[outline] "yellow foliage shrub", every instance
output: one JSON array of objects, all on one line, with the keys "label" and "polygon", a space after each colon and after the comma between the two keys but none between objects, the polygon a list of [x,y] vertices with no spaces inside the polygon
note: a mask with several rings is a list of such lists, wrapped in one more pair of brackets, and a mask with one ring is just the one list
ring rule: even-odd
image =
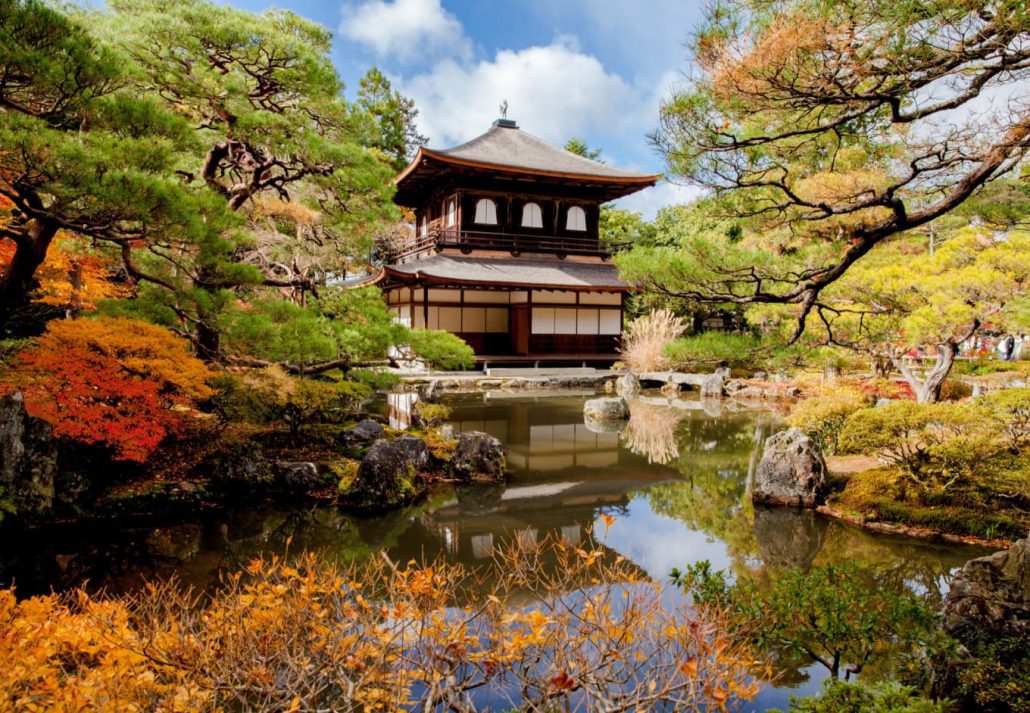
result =
[{"label": "yellow foliage shrub", "polygon": [[519,708],[579,710],[617,698],[630,710],[715,710],[755,696],[758,686],[750,672],[751,654],[724,639],[725,624],[715,612],[703,614],[669,605],[663,588],[602,547],[549,540],[537,547],[517,543],[497,553],[489,585],[485,572],[444,563],[396,565],[383,556],[360,564],[338,565],[306,556],[254,561],[245,572],[227,577],[218,591],[202,597],[172,583],[152,585],[137,594],[117,599],[94,598],[83,592],[17,601],[10,589],[0,592],[0,710],[325,710],[475,710],[475,695],[522,697]]},{"label": "yellow foliage shrub", "polygon": [[837,450],[839,435],[847,418],[854,412],[871,405],[867,395],[859,391],[845,387],[824,389],[819,393],[795,404],[787,419],[789,424],[802,430],[817,442],[824,452],[831,453]]}]

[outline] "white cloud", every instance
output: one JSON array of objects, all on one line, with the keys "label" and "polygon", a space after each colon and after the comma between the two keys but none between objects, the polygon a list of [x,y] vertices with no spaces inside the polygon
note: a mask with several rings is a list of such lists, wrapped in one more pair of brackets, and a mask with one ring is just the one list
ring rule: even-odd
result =
[{"label": "white cloud", "polygon": [[651,77],[670,68],[682,68],[686,66],[688,57],[686,46],[692,32],[702,19],[704,3],[679,0],[648,0],[644,11],[640,4],[623,0],[530,0],[530,4],[541,17],[566,27],[578,27],[585,45],[634,68],[635,72]]},{"label": "white cloud", "polygon": [[[498,117],[501,101],[508,101],[510,118],[516,119],[522,129],[559,145],[574,135],[603,148],[606,162],[642,172],[657,172],[660,162],[652,159],[645,135],[656,126],[659,102],[681,76],[674,70],[635,75],[632,82],[604,65],[597,55],[583,49],[579,36],[559,33],[548,44],[515,49],[498,49],[492,57],[473,57],[472,44],[458,19],[443,8],[438,0],[366,0],[343,7],[340,34],[401,62],[417,59],[407,70],[391,73],[390,79],[401,92],[414,100],[419,112],[419,130],[430,137],[430,145],[439,148],[453,146],[480,135]],[[661,206],[689,201],[697,192],[663,182],[657,186],[619,201],[619,205],[652,218]],[[630,19],[623,11],[607,13],[602,34],[618,34],[611,25],[628,24]]]},{"label": "white cloud", "polygon": [[647,220],[652,220],[660,209],[667,206],[690,203],[700,197],[704,192],[701,188],[694,186],[687,186],[671,183],[665,180],[661,180],[656,185],[615,201],[614,205],[619,208],[640,213]]},{"label": "white cloud", "polygon": [[431,146],[443,146],[463,142],[482,133],[498,115],[498,107],[504,99],[509,103],[509,117],[517,120],[522,128],[554,143],[562,143],[572,136],[592,130],[619,133],[636,129],[642,100],[640,93],[615,73],[608,73],[596,57],[580,52],[569,38],[559,38],[549,45],[498,51],[493,59],[469,63],[444,60],[426,72],[401,81],[401,91],[415,100],[420,112],[420,126],[431,138]]},{"label": "white cloud", "polygon": [[443,8],[439,0],[368,0],[360,4],[345,5],[341,10],[340,35],[369,47],[381,56],[407,61],[428,56],[470,56],[471,45],[459,20]]}]

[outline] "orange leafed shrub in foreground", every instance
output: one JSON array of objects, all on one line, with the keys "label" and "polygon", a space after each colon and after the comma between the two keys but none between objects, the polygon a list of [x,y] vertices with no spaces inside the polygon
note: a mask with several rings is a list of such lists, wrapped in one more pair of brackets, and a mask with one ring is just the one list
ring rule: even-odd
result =
[{"label": "orange leafed shrub in foreground", "polygon": [[757,685],[749,674],[747,652],[721,638],[722,624],[663,602],[663,590],[610,551],[593,545],[582,547],[549,540],[537,546],[511,545],[487,571],[446,564],[396,566],[384,557],[342,567],[306,555],[293,561],[256,561],[245,572],[228,577],[214,594],[200,598],[172,584],[154,585],[128,598],[99,600],[83,593],[35,598],[17,604],[9,590],[0,592],[0,709],[185,710],[477,710],[483,694],[524,710],[583,710],[609,706],[624,710],[723,710],[755,696]]},{"label": "orange leafed shrub in foreground", "polygon": [[213,393],[206,381],[214,375],[205,364],[191,355],[188,344],[164,328],[137,320],[112,318],[53,321],[35,345],[19,354],[12,369],[4,377],[5,386],[23,391],[28,413],[52,424],[56,436],[110,448],[115,459],[142,461],[170,434],[180,428],[182,416],[172,407],[188,405]]}]

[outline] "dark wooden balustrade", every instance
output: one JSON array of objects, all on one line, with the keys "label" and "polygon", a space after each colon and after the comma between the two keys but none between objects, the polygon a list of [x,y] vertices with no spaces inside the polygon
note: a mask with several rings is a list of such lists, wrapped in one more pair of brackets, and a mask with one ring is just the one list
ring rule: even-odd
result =
[{"label": "dark wooden balustrade", "polygon": [[411,255],[431,250],[439,251],[448,248],[469,252],[476,250],[506,251],[514,255],[525,253],[540,253],[555,254],[561,257],[569,255],[581,255],[598,256],[607,259],[611,252],[600,248],[596,239],[535,234],[477,231],[432,230],[397,246],[388,259],[392,261]]}]

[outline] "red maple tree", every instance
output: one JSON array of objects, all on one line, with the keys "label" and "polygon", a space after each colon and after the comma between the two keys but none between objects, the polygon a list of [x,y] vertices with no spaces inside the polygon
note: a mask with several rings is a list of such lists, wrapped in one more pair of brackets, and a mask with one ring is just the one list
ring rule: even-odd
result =
[{"label": "red maple tree", "polygon": [[51,424],[56,436],[108,448],[115,459],[142,462],[170,435],[179,432],[183,425],[183,413],[198,400],[212,393],[206,382],[213,375],[205,364],[190,354],[188,344],[163,328],[137,320],[104,318],[83,320],[63,320],[52,323],[36,344],[20,353],[5,380],[8,389],[22,390],[28,413]]}]

